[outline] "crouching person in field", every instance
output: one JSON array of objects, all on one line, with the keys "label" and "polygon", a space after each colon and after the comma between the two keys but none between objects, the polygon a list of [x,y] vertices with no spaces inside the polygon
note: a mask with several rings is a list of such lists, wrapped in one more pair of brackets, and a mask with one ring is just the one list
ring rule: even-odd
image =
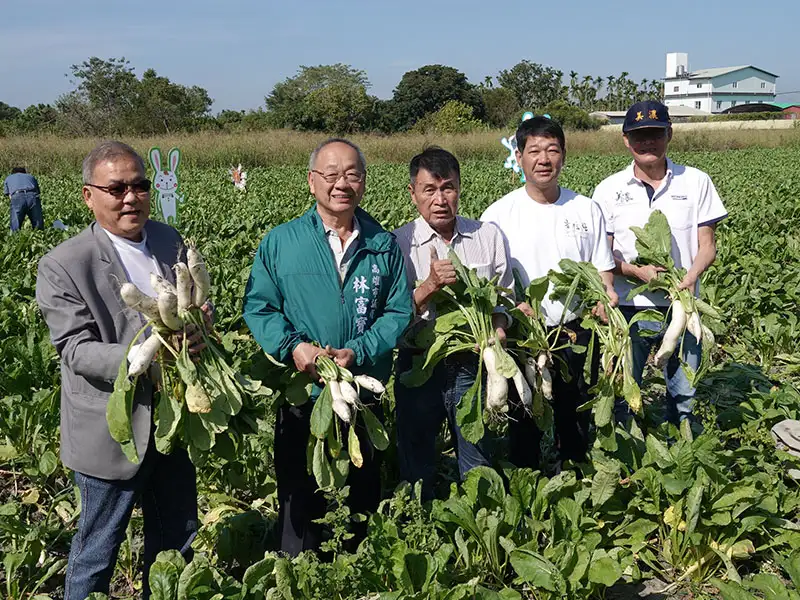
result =
[{"label": "crouching person in field", "polygon": [[[560,271],[559,262],[564,258],[592,263],[600,273],[613,306],[618,301],[613,285],[614,262],[606,236],[606,229],[601,208],[589,198],[559,186],[559,179],[566,151],[564,132],[558,123],[546,117],[537,116],[522,123],[516,132],[517,148],[516,157],[525,174],[526,184],[493,203],[480,218],[498,225],[507,238],[512,266],[518,271],[525,287],[533,280],[547,275],[550,270]],[[554,427],[560,465],[565,460],[584,461],[588,446],[589,412],[578,413],[575,409],[590,399],[584,375],[585,353],[577,353],[568,348],[557,352],[568,373],[565,378],[557,365],[553,370],[553,397]],[[540,433],[532,419],[524,418],[509,426],[512,462],[518,466],[538,467]],[[551,283],[541,307],[549,332],[563,322],[569,334],[562,332],[564,343],[568,337],[585,348],[591,333],[580,326],[578,316],[558,301],[550,298],[553,287]],[[519,307],[524,313],[531,315],[531,307],[523,303]]]},{"label": "crouching person in field", "polygon": [[[175,283],[172,267],[183,252],[183,241],[175,228],[150,220],[150,181],[146,180],[144,162],[130,146],[117,142],[105,142],[94,149],[83,162],[83,198],[96,219],[87,229],[49,252],[39,263],[36,297],[61,360],[61,457],[65,466],[73,470],[82,506],[77,532],[73,538],[66,574],[65,600],[82,600],[93,592],[108,593],[118,553],[135,503],[141,502],[144,520],[144,598],[149,598],[148,571],[159,551],[176,548],[190,561],[191,545],[197,531],[197,505],[195,471],[185,450],[177,449],[168,456],[156,452],[152,409],[155,383],[149,376],[140,377],[133,404],[132,423],[139,464],[129,461],[109,433],[105,410],[121,363],[136,360],[137,345],[128,352],[128,344],[145,323],[139,312],[127,308],[120,297],[120,285],[127,281],[135,284],[144,292],[155,297],[150,281],[151,271]],[[195,341],[193,351],[202,349]]]},{"label": "crouching person in field", "polygon": [[[309,160],[308,183],[316,202],[304,215],[271,230],[260,243],[248,282],[244,302],[244,319],[263,350],[281,362],[293,361],[297,369],[317,378],[315,360],[321,354],[328,354],[340,366],[387,382],[391,371],[392,352],[413,314],[410,291],[405,277],[403,257],[391,234],[358,206],[365,192],[366,166],[362,152],[348,140],[329,139],[314,150]],[[314,522],[326,513],[326,501],[307,469],[307,450],[314,397],[302,406],[281,405],[277,413],[274,452],[278,494],[280,549],[294,556],[303,551],[319,549],[324,526]],[[360,422],[356,427],[363,455],[363,467],[350,467],[347,483],[350,487],[349,506],[353,512],[363,513],[376,510],[380,499],[380,460]]]},{"label": "crouching person in field", "polygon": [[[475,269],[478,275],[489,279],[499,274],[499,286],[513,289],[513,279],[502,234],[495,225],[467,219],[457,215],[461,182],[459,163],[453,155],[445,150],[433,147],[414,157],[410,164],[410,195],[421,216],[393,232],[404,255],[409,284],[413,287],[417,281],[423,282],[412,292],[417,316],[415,327],[436,319],[433,295],[445,286],[456,282],[456,269],[447,256],[450,250],[454,251],[464,265]],[[395,390],[399,460],[401,476],[409,482],[423,481],[422,495],[425,500],[433,498],[436,475],[436,438],[443,422],[447,421],[458,459],[459,473],[462,479],[469,470],[477,466],[490,464],[485,436],[477,445],[465,440],[456,422],[456,407],[464,393],[473,385],[478,372],[479,356],[473,352],[462,352],[447,357],[437,365],[431,378],[420,387],[408,388],[395,379]],[[397,374],[411,369],[414,353],[412,349],[401,348],[397,362]],[[498,340],[503,341],[509,316],[498,311],[493,318]]]}]

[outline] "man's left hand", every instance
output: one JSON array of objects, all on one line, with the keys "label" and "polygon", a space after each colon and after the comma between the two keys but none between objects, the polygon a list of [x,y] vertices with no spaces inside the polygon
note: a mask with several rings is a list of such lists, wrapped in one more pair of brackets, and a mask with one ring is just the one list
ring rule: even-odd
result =
[{"label": "man's left hand", "polygon": [[210,332],[213,329],[214,321],[215,308],[211,301],[206,301],[201,308],[203,314],[203,318],[206,328],[206,330]]},{"label": "man's left hand", "polygon": [[678,290],[688,289],[694,292],[698,277],[689,270],[679,285]]},{"label": "man's left hand", "polygon": [[354,364],[355,360],[355,354],[353,350],[348,348],[334,349],[329,346],[326,349],[329,355],[333,357],[335,363],[342,368],[347,368]]}]

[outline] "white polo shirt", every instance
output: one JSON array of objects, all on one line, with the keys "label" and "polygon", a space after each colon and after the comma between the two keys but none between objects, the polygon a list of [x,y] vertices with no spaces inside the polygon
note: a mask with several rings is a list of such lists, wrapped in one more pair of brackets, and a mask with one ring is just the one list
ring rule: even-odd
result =
[{"label": "white polo shirt", "polygon": [[[709,176],[698,169],[676,164],[667,159],[667,172],[659,187],[652,191],[652,200],[649,195],[648,186],[634,175],[634,164],[602,181],[595,190],[593,198],[602,208],[605,216],[608,234],[614,237],[614,252],[619,251],[626,263],[633,263],[638,255],[635,245],[636,238],[630,227],[644,227],[653,211],[658,210],[665,214],[672,232],[672,257],[677,268],[689,269],[697,255],[699,245],[698,227],[716,223],[727,217],[727,212]],[[615,288],[620,298],[620,304],[639,307],[668,306],[670,302],[664,292],[639,294],[630,301],[626,297],[633,287],[626,277],[616,275]],[[699,293],[699,282],[695,293]]]},{"label": "white polo shirt", "polygon": [[[547,275],[550,270],[560,271],[558,262],[564,258],[592,263],[600,271],[613,271],[614,261],[606,234],[606,226],[601,208],[591,199],[562,187],[557,201],[552,204],[541,204],[530,197],[524,186],[513,191],[491,205],[481,216],[481,220],[495,223],[506,236],[512,267],[518,270],[522,285],[527,287],[531,280]],[[552,282],[542,305],[542,310],[548,326],[555,326],[560,322],[565,308],[562,302],[550,299],[553,287]],[[578,317],[569,311],[563,321],[568,322]]]}]

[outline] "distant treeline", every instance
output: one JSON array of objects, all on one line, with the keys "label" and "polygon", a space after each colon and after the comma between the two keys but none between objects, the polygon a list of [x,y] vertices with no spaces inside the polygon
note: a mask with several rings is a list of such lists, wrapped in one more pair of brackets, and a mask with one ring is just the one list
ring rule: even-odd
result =
[{"label": "distant treeline", "polygon": [[369,94],[370,84],[366,72],[344,64],[301,66],[296,75],[276,84],[265,100],[265,105],[249,111],[224,110],[215,115],[211,113],[212,100],[204,87],[179,85],[148,68],[139,79],[128,61],[123,58],[104,60],[93,56],[79,65],[71,65],[69,74],[74,89],[58,98],[54,104],[38,104],[22,109],[0,102],[0,136],[45,133],[68,136],[156,135],[203,131],[258,131],[284,129],[345,134],[414,132],[459,133],[516,125],[525,110],[549,114],[569,129],[594,129],[600,124],[588,116],[594,110],[623,110],[637,100],[662,97],[663,83],[657,80],[632,81],[627,72],[605,77],[581,76],[573,70],[565,77],[563,71],[525,60],[475,85],[459,70],[445,65],[429,65],[405,73],[388,101]]}]

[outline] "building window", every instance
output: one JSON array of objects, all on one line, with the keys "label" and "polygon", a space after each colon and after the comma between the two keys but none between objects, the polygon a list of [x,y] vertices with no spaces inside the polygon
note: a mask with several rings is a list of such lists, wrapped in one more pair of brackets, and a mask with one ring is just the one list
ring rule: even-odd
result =
[{"label": "building window", "polygon": [[722,102],[717,100],[716,105],[717,110],[720,110],[722,107]]},{"label": "building window", "polygon": [[734,81],[733,83],[732,81],[732,87],[734,88],[738,88],[738,82]]},{"label": "building window", "polygon": [[732,101],[731,102],[731,107],[732,107],[736,106],[737,102],[734,100]]},{"label": "building window", "polygon": [[764,89],[766,88],[766,84],[765,82],[761,82],[761,88]]},{"label": "building window", "polygon": [[749,104],[750,102],[749,100],[745,100],[745,104]]},{"label": "building window", "polygon": [[698,89],[702,88],[703,83],[697,83],[696,86]]},{"label": "building window", "polygon": [[700,109],[701,107],[701,101],[695,101],[695,107],[696,109]]},{"label": "building window", "polygon": [[678,91],[679,93],[679,86],[674,86],[673,88],[673,92],[677,93]]}]

